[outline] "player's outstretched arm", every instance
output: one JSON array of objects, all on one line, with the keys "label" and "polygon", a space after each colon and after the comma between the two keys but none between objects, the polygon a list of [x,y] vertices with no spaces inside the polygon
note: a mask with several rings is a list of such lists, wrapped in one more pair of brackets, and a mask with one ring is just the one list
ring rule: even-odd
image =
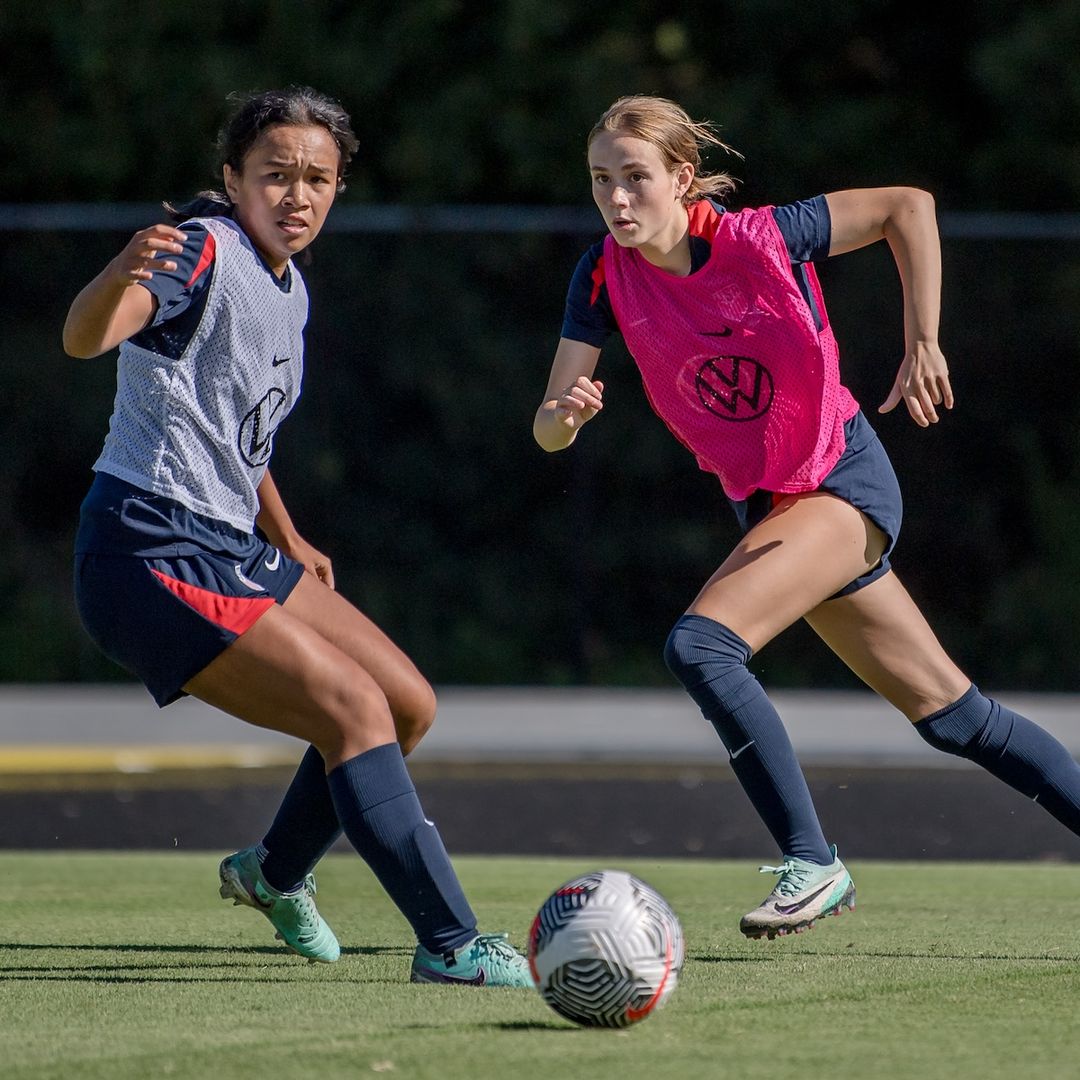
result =
[{"label": "player's outstretched arm", "polygon": [[602,408],[603,383],[592,379],[601,350],[582,342],[561,338],[556,352],[543,402],[535,416],[533,429],[535,441],[548,452],[564,449],[573,442],[581,426],[593,418]]},{"label": "player's outstretched arm", "polygon": [[831,217],[831,255],[843,254],[884,238],[888,241],[899,271],[904,291],[905,354],[890,393],[878,411],[887,413],[903,400],[912,418],[922,427],[938,421],[937,406],[954,407],[947,363],[938,344],[941,283],[941,256],[934,201],[929,192],[907,187],[843,190],[826,195]]},{"label": "player's outstretched arm", "polygon": [[68,355],[79,358],[92,358],[110,350],[148,325],[156,312],[156,299],[147,288],[131,288],[139,282],[151,279],[155,271],[175,271],[176,265],[167,254],[182,254],[185,235],[171,225],[160,224],[138,231],[123,249],[77,296],[71,306],[63,330],[63,348]]}]

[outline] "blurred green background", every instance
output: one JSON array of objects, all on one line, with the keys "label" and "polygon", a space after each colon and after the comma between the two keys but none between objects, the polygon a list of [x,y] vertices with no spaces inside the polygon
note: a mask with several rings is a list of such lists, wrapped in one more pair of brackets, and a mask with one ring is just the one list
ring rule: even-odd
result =
[{"label": "blurred green background", "polygon": [[[1080,225],[1065,213],[1080,207],[1080,13],[1076,1],[920,3],[640,2],[598,7],[554,0],[470,4],[453,0],[405,0],[391,5],[313,0],[180,4],[11,0],[0,8],[0,233],[5,387],[0,474],[0,680],[12,682],[125,679],[82,635],[70,597],[70,551],[77,511],[107,424],[114,386],[112,357],[79,363],[63,356],[58,339],[68,303],[134,229],[13,229],[9,213],[17,203],[149,203],[185,197],[215,182],[213,142],[231,92],[308,82],[342,100],[362,142],[339,208],[404,204],[415,214],[400,232],[326,232],[304,270],[312,296],[305,395],[278,437],[273,471],[300,530],[334,557],[339,588],[392,634],[436,684],[671,684],[660,657],[666,632],[738,535],[720,490],[651,414],[621,343],[601,359],[608,409],[567,454],[547,456],[531,441],[531,420],[546,383],[570,273],[601,222],[525,232],[430,231],[424,214],[441,205],[589,208],[583,141],[598,113],[623,92],[663,93],[715,123],[746,159],[710,159],[742,180],[733,206],[777,203],[853,185],[915,184],[933,191],[945,226],[942,343],[952,365],[957,410],[925,431],[899,412],[877,418],[903,350],[899,282],[884,244],[820,268],[847,382],[884,439],[904,486],[907,516],[894,564],[952,653],[985,688],[1080,690]],[[855,680],[800,626],[772,644],[754,664],[769,686],[845,687]],[[1036,213],[1043,239],[960,235],[970,211]]]}]

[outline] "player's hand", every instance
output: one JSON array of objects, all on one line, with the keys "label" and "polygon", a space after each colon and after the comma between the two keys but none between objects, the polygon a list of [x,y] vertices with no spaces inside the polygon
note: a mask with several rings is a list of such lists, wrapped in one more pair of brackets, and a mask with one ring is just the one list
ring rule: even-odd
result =
[{"label": "player's hand", "polygon": [[330,588],[334,590],[335,584],[331,559],[305,540],[298,537],[286,550],[286,554],[294,560],[303,564],[305,571],[311,574]]},{"label": "player's hand", "polygon": [[918,425],[924,427],[939,421],[938,406],[952,410],[954,400],[949,378],[947,363],[937,343],[920,343],[908,350],[901,364],[892,388],[886,400],[879,408],[879,413],[887,413],[903,400],[911,416]]},{"label": "player's hand", "polygon": [[183,232],[167,224],[158,224],[138,231],[112,263],[113,271],[123,284],[130,285],[140,281],[150,280],[155,272],[175,271],[178,264],[167,256],[171,254],[181,254],[187,237]]},{"label": "player's hand", "polygon": [[584,376],[579,376],[575,383],[565,389],[555,402],[555,415],[558,421],[574,431],[593,418],[602,408],[603,382],[591,380]]}]

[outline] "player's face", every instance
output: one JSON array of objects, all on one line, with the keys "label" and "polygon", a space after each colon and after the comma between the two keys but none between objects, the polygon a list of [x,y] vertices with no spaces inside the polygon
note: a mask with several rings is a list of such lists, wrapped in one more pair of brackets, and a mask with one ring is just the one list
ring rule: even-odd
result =
[{"label": "player's face", "polygon": [[693,167],[686,163],[674,172],[669,171],[657,147],[645,140],[615,132],[600,132],[589,146],[589,165],[592,178],[592,194],[610,232],[620,246],[668,251],[684,236],[686,228],[686,213],[681,200],[693,177]]},{"label": "player's face", "polygon": [[224,165],[224,177],[227,191],[235,206],[236,218],[274,273],[281,276],[289,259],[313,241],[321,229],[336,194],[340,164],[340,152],[331,134],[322,126],[275,125],[262,132],[245,157],[240,172]]}]

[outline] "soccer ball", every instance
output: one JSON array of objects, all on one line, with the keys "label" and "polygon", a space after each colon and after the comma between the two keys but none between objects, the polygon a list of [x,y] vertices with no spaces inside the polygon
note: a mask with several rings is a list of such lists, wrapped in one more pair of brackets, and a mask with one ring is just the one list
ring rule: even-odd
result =
[{"label": "soccer ball", "polygon": [[558,888],[541,906],[530,931],[527,954],[534,981],[547,1004],[565,1018],[583,1026],[621,1028],[637,1023],[665,1003],[674,989],[684,960],[683,934],[677,918],[663,897],[644,882],[624,871],[600,870],[569,881]]}]

